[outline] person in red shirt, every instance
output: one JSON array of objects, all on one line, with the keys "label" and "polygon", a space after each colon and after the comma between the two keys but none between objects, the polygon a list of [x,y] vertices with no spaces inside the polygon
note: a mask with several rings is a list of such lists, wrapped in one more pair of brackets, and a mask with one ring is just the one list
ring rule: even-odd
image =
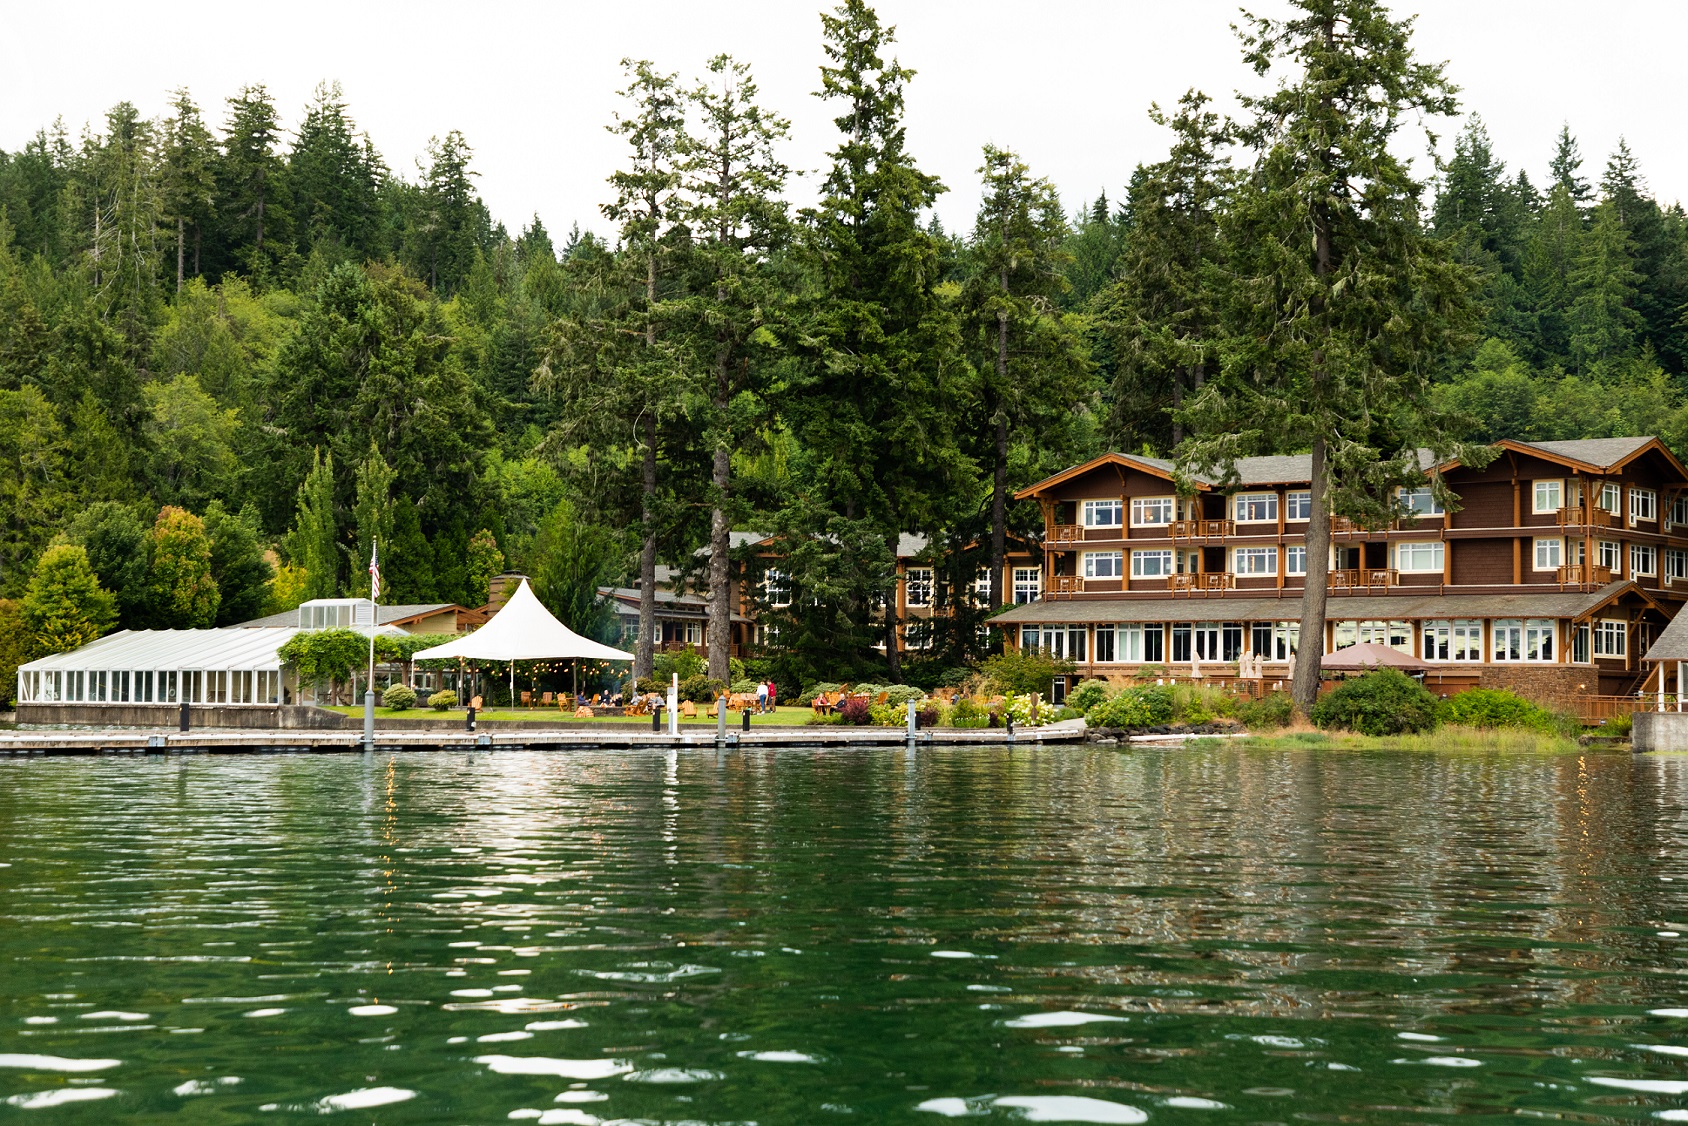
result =
[{"label": "person in red shirt", "polygon": [[770,713],[776,711],[777,707],[777,685],[775,681],[770,678],[768,682],[768,709]]}]

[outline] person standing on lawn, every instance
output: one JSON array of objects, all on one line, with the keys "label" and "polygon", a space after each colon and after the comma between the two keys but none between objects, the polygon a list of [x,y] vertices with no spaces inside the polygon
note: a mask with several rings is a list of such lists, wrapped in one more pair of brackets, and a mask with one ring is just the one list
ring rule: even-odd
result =
[{"label": "person standing on lawn", "polygon": [[768,694],[767,704],[770,713],[777,711],[777,682],[771,679],[767,682]]},{"label": "person standing on lawn", "polygon": [[768,683],[765,681],[758,683],[756,690],[757,704],[757,710],[758,714],[765,714],[767,710],[769,695]]}]

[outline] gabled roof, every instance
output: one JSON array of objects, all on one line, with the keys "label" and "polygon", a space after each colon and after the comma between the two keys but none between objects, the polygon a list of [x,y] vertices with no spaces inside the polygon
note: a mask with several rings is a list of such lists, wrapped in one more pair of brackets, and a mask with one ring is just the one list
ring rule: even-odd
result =
[{"label": "gabled roof", "polygon": [[1593,473],[1613,473],[1646,452],[1657,452],[1667,460],[1677,472],[1688,478],[1688,468],[1655,436],[1627,437],[1528,442],[1514,439],[1503,439],[1495,444],[1501,448],[1540,457]]},{"label": "gabled roof", "polygon": [[51,655],[20,665],[21,671],[125,669],[242,669],[275,670],[281,668],[279,649],[300,630],[290,627],[244,629],[231,627],[208,629],[118,631],[70,651]]},{"label": "gabled roof", "polygon": [[[1236,459],[1237,487],[1308,483],[1311,477],[1311,456],[1306,454],[1242,457]],[[1115,465],[1138,470],[1172,480],[1174,476],[1174,464],[1171,460],[1134,454],[1113,452],[1104,454],[1045,479],[1016,493],[1014,499],[1023,499],[1106,465]],[[1222,487],[1221,479],[1211,475],[1195,474],[1191,479],[1199,491]],[[1433,468],[1434,462],[1430,450],[1420,448],[1418,455],[1420,467],[1427,472]]]},{"label": "gabled roof", "polygon": [[1643,660],[1647,662],[1674,661],[1688,661],[1688,614],[1679,612],[1644,655]]}]

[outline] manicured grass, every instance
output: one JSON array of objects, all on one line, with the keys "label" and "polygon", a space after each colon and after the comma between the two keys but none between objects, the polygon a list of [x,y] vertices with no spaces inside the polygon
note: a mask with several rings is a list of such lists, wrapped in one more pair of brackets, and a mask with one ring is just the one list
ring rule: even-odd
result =
[{"label": "manicured grass", "polygon": [[[477,712],[477,723],[516,722],[625,725],[651,726],[651,716],[601,716],[590,719],[576,719],[571,710],[537,707],[533,708],[499,708]],[[378,721],[446,720],[461,724],[466,716],[463,709],[437,711],[423,706],[399,711],[377,706],[375,714]],[[810,708],[781,707],[768,714],[751,714],[752,726],[773,725],[790,726],[803,724],[813,713]],[[705,725],[712,728],[718,723],[700,707],[697,718],[681,717],[681,725]],[[361,719],[363,712],[362,706],[325,706],[326,710]],[[739,729],[742,721],[740,713],[728,711],[728,729]],[[667,726],[667,716],[663,717],[663,726]]]},{"label": "manicured grass", "polygon": [[1571,736],[1520,729],[1482,729],[1444,725],[1429,733],[1374,737],[1345,732],[1294,730],[1273,734],[1255,734],[1240,738],[1216,739],[1193,739],[1187,744],[1193,748],[1209,749],[1223,746],[1273,751],[1314,749],[1349,751],[1398,750],[1440,752],[1568,753],[1590,751]]}]

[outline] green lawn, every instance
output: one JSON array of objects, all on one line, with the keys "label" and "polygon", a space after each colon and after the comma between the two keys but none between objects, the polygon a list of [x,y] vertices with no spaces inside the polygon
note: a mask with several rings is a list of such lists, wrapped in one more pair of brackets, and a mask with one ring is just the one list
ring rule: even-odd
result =
[{"label": "green lawn", "polygon": [[[615,724],[651,726],[651,716],[606,716],[589,719],[576,719],[571,711],[536,707],[532,708],[499,708],[477,712],[477,722],[495,723],[512,721]],[[377,720],[449,720],[461,725],[466,715],[462,709],[439,711],[421,707],[398,711],[377,706],[375,713]],[[814,714],[810,708],[781,707],[771,714],[751,714],[752,725],[802,725]],[[702,706],[696,719],[681,716],[682,726],[702,725],[713,728],[717,721],[705,715]],[[324,709],[360,719],[363,714],[362,706],[331,706]],[[739,729],[742,722],[739,712],[728,712],[728,729]],[[666,715],[662,726],[668,725]]]}]

